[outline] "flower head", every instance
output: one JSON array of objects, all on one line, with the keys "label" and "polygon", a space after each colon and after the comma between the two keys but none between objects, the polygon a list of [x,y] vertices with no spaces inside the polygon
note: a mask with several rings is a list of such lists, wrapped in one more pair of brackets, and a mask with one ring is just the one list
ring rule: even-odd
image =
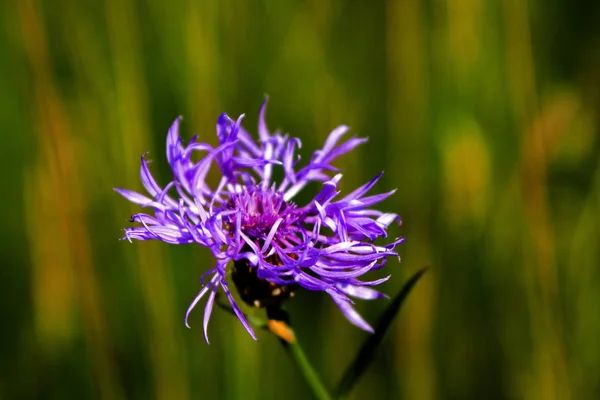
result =
[{"label": "flower head", "polygon": [[[243,115],[234,121],[223,113],[217,120],[218,147],[214,147],[193,138],[185,146],[179,135],[180,117],[172,124],[167,137],[167,159],[173,173],[173,180],[163,188],[158,185],[149,170],[145,156],[141,158],[141,180],[150,197],[125,189],[114,189],[128,200],[153,210],[153,215],[140,213],[131,218],[138,226],[125,228],[125,239],[156,240],[174,244],[197,244],[209,248],[216,260],[216,265],[202,276],[202,288],[189,307],[185,317],[186,326],[190,313],[200,300],[206,297],[203,326],[205,337],[208,343],[207,329],[217,290],[224,292],[241,323],[256,341],[256,336],[231,294],[229,279],[233,282],[244,302],[257,307],[277,308],[299,288],[327,293],[351,323],[372,333],[370,325],[354,310],[351,298],[374,299],[386,296],[371,288],[387,280],[389,276],[373,281],[358,280],[364,273],[382,268],[388,256],[398,256],[393,248],[404,240],[399,238],[384,246],[372,244],[375,239],[386,236],[386,230],[393,221],[401,221],[396,214],[386,213],[370,208],[395,192],[367,195],[382,174],[339,199],[338,185],[342,177],[332,165],[333,160],[367,140],[355,137],[339,144],[341,138],[349,129],[342,125],[331,132],[322,149],[315,152],[308,163],[300,168],[296,150],[302,145],[299,139],[268,131],[265,121],[266,99],[260,110],[258,131],[260,140],[256,143],[241,125]],[[311,181],[321,182],[321,189],[311,201],[303,205],[292,203],[293,198]],[[206,180],[209,169],[216,164],[221,174],[221,180],[211,188]],[[284,173],[281,182],[273,182],[272,173],[277,167]],[[191,159],[196,152],[204,156],[197,163]]]}]

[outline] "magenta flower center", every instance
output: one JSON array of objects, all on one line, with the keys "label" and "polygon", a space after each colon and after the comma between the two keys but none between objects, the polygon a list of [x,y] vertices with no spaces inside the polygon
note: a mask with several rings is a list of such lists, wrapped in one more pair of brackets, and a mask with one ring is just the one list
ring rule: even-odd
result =
[{"label": "magenta flower center", "polygon": [[[279,219],[282,219],[277,228],[278,236],[285,235],[288,225],[295,220],[294,216],[295,206],[285,202],[281,193],[268,189],[264,189],[258,186],[254,186],[241,192],[232,194],[224,207],[229,211],[239,211],[242,232],[252,239],[257,246],[262,247],[265,239]],[[245,259],[234,262],[232,273],[232,279],[243,301],[254,307],[266,307],[270,309],[278,308],[282,302],[293,295],[298,286],[292,281],[288,284],[278,284],[258,277],[258,269]],[[268,256],[268,261],[275,265],[282,265],[280,258],[276,255]],[[238,217],[236,214],[232,214],[226,222],[233,227]],[[249,245],[244,245],[244,251],[250,251]]]},{"label": "magenta flower center", "polygon": [[[255,186],[249,189],[245,189],[241,192],[232,194],[225,206],[228,210],[239,210],[241,213],[241,230],[248,236],[254,239],[264,239],[278,219],[282,219],[278,229],[284,232],[286,227],[295,220],[294,216],[295,206],[285,202],[281,193]],[[237,217],[234,213],[229,219],[230,224],[235,225],[235,221]]]}]

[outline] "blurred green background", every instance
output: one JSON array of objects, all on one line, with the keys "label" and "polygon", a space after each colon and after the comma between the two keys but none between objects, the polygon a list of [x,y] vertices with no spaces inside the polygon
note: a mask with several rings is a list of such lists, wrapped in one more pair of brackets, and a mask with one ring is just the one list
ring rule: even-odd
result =
[{"label": "blurred green background", "polygon": [[[214,124],[219,113],[246,114],[245,127],[256,134],[257,113],[265,93],[270,94],[268,124],[302,138],[305,159],[337,124],[350,124],[353,133],[370,137],[370,142],[337,162],[344,172],[343,190],[350,190],[385,169],[376,191],[400,190],[382,206],[403,216],[404,227],[392,233],[408,237],[399,249],[403,262],[390,261],[386,270],[394,275],[382,288],[394,295],[409,275],[425,265],[432,268],[413,291],[374,363],[353,392],[353,399],[600,399],[600,7],[598,2],[557,0],[367,1],[78,1],[4,0],[0,9],[0,103],[2,180],[0,394],[1,399],[241,399],[310,398],[309,389],[275,339],[261,331],[259,343],[252,341],[236,319],[217,309],[212,315],[209,347],[202,338],[202,309],[192,314],[190,331],[183,324],[184,311],[199,289],[199,275],[214,264],[208,252],[195,246],[172,246],[158,242],[123,242],[118,240],[136,208],[112,191],[113,186],[141,190],[138,173],[140,155],[149,150],[153,170],[164,185],[170,178],[164,154],[165,133],[176,116],[184,114],[182,135],[216,143]],[[288,305],[299,337],[328,386],[334,387],[366,334],[349,324],[326,295],[304,292]],[[357,308],[374,323],[388,302],[361,302]]]}]

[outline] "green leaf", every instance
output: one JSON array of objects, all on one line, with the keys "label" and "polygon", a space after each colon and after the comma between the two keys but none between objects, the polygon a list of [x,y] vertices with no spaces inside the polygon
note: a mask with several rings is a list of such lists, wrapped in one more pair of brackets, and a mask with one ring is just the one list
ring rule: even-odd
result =
[{"label": "green leaf", "polygon": [[414,286],[425,272],[427,268],[423,268],[414,274],[408,282],[403,286],[401,290],[395,297],[385,311],[375,327],[375,333],[367,338],[357,355],[344,374],[337,389],[337,398],[340,399],[344,398],[348,395],[352,388],[367,368],[374,357],[375,353],[382,341],[385,334],[391,325],[405,299],[411,291]]}]

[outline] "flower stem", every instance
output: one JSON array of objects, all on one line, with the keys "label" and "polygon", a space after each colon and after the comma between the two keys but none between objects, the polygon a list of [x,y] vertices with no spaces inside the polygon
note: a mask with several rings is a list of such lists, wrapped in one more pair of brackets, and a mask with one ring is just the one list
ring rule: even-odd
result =
[{"label": "flower stem", "polygon": [[[301,346],[296,339],[296,336],[292,328],[286,323],[289,319],[286,312],[278,308],[276,309],[266,309],[270,318],[267,322],[250,316],[244,315],[252,325],[269,331],[275,335],[296,364],[310,387],[317,400],[331,400],[333,399],[308,360]],[[229,305],[224,303],[217,297],[216,305],[232,314],[235,314]]]},{"label": "flower stem", "polygon": [[300,344],[295,340],[292,342],[286,342],[282,340],[281,342],[288,351],[297,365],[313,392],[316,398],[320,400],[332,400],[332,398],[320,379],[318,375],[308,360]]}]

